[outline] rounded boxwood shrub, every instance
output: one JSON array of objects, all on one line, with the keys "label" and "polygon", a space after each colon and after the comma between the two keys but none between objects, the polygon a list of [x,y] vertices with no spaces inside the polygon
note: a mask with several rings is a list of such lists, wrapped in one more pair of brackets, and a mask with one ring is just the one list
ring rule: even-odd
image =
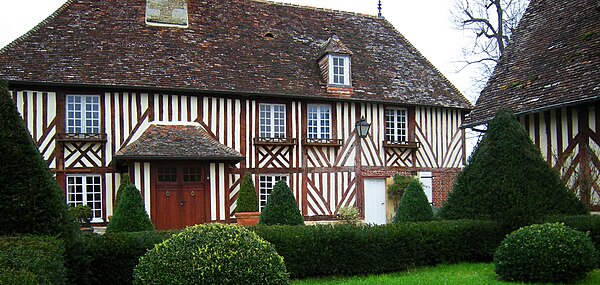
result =
[{"label": "rounded boxwood shrub", "polygon": [[274,185],[273,190],[269,196],[265,207],[264,207],[260,217],[259,224],[264,225],[304,225],[304,219],[299,209],[293,194],[285,181],[281,180]]},{"label": "rounded boxwood shrub", "polygon": [[496,251],[494,255],[495,270],[501,279],[509,281],[536,282],[572,282],[586,278],[587,273],[595,269],[596,261],[596,254],[594,246],[588,235],[559,223],[547,223],[545,224],[537,224],[519,229],[506,237]]},{"label": "rounded boxwood shrub", "polygon": [[434,219],[433,209],[429,203],[426,195],[419,181],[411,181],[401,199],[393,221],[394,223],[409,222],[430,221]]},{"label": "rounded boxwood shrub", "polygon": [[159,244],[142,256],[139,263],[134,270],[135,284],[279,284],[289,284],[289,279],[282,257],[278,255],[273,246],[261,238],[255,233],[238,226],[216,224],[191,226]]},{"label": "rounded boxwood shrub", "polygon": [[250,173],[246,173],[242,181],[238,195],[237,201],[236,212],[259,212],[258,205],[258,200],[255,187]]},{"label": "rounded boxwood shrub", "polygon": [[115,212],[106,230],[107,233],[120,232],[125,232],[148,231],[154,230],[154,227],[145,209],[141,194],[134,184],[129,184],[124,187],[118,204],[116,205]]}]

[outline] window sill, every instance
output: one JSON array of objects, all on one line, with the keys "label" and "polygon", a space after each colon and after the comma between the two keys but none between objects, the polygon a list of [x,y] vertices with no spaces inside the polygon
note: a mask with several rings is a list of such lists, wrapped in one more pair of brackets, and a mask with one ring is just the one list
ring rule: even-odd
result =
[{"label": "window sill", "polygon": [[64,133],[62,134],[58,134],[57,137],[56,141],[59,142],[103,142],[101,143],[107,142],[106,134],[97,134],[75,133]]},{"label": "window sill", "polygon": [[304,138],[306,139],[302,139],[302,145],[305,146],[315,146],[334,147],[338,147],[342,146],[342,140],[340,139],[324,139]]},{"label": "window sill", "polygon": [[395,148],[412,149],[416,149],[420,148],[420,143],[415,141],[411,142],[407,141],[384,141],[383,143],[383,147],[388,148]]},{"label": "window sill", "polygon": [[256,137],[253,142],[255,146],[294,146],[297,144],[297,140],[294,138],[276,138],[260,137]]}]

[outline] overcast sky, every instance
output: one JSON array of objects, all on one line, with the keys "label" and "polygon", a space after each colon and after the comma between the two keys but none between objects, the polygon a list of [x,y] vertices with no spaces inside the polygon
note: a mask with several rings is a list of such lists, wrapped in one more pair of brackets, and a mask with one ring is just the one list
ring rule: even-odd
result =
[{"label": "overcast sky", "polygon": [[[461,66],[455,62],[461,58],[461,49],[463,41],[468,41],[467,37],[460,31],[454,29],[450,21],[450,11],[453,1],[449,0],[382,0],[382,14],[389,21],[428,59],[460,90],[472,101],[476,93],[470,87],[468,70],[459,73],[455,73]],[[58,9],[67,0],[0,0],[0,47],[3,47],[25,33]],[[274,2],[283,2],[376,15],[378,0],[283,0]]]}]

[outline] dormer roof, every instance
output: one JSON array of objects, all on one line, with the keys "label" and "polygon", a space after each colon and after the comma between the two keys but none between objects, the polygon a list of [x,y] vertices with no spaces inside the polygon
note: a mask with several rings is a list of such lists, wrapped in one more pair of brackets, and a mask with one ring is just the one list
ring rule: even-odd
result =
[{"label": "dormer roof", "polygon": [[328,54],[338,54],[351,55],[353,54],[351,50],[340,40],[338,36],[334,32],[331,36],[323,45],[324,46],[324,50],[323,55]]},{"label": "dormer roof", "polygon": [[255,0],[219,0],[187,1],[188,25],[184,28],[163,27],[147,24],[145,18],[148,0],[70,0],[51,16],[29,32],[0,51],[0,78],[15,84],[53,86],[102,87],[140,89],[161,92],[205,92],[288,97],[340,99],[328,93],[315,60],[321,54],[333,31],[343,40],[343,45],[330,41],[331,51],[352,51],[352,79],[353,95],[345,100],[436,106],[468,109],[472,106],[449,81],[425,58],[387,21],[374,16]]}]

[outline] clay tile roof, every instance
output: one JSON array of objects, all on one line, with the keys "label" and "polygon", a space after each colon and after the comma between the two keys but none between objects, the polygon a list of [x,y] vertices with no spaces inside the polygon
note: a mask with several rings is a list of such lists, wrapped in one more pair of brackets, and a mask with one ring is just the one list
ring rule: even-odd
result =
[{"label": "clay tile roof", "polygon": [[35,28],[0,51],[0,78],[13,83],[29,84],[131,88],[200,92],[221,92],[245,95],[260,94],[279,96],[322,98],[328,96],[337,100],[339,95],[329,94],[318,65],[319,56],[323,53],[324,44],[334,32],[347,48],[352,51],[352,72],[353,96],[344,100],[372,101],[471,109],[471,105],[465,97],[385,19],[367,15],[254,0],[221,0],[187,1],[188,28],[147,25],[145,19],[147,0],[70,0],[55,13]]},{"label": "clay tile roof", "polygon": [[587,0],[532,0],[500,62],[477,101],[475,109],[467,116],[465,126],[473,126],[489,121],[501,106],[507,107],[519,114],[531,113],[553,108],[600,100],[600,2]]},{"label": "clay tile roof", "polygon": [[178,159],[201,160],[223,160],[240,161],[244,159],[239,152],[220,143],[212,137],[201,127],[197,125],[165,125],[153,124],[146,130],[138,140],[124,147],[115,154],[117,159]]}]

